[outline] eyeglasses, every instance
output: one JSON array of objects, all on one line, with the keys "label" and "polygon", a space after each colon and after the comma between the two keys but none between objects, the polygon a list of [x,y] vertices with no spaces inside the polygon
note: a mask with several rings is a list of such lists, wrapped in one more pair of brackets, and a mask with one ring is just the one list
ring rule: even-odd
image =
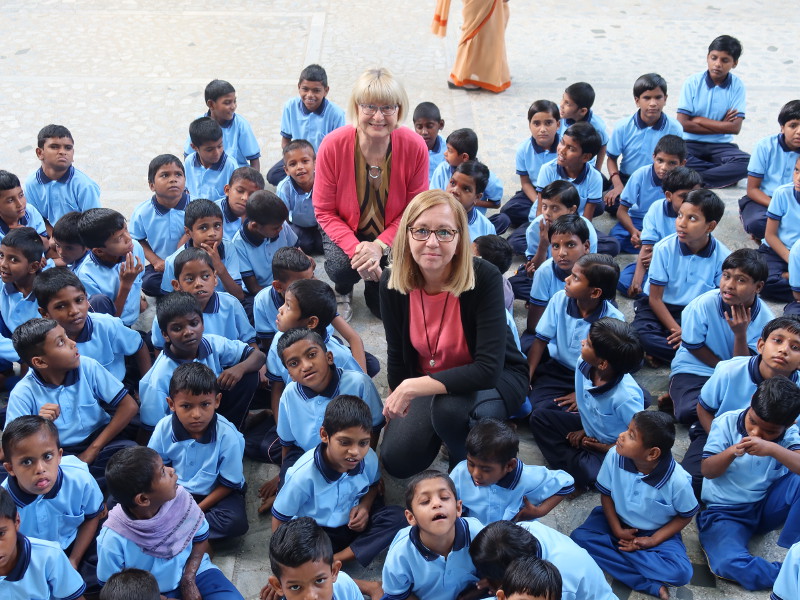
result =
[{"label": "eyeglasses", "polygon": [[364,115],[369,116],[373,116],[379,109],[383,116],[389,116],[393,115],[397,112],[398,106],[396,105],[385,105],[379,106],[372,104],[359,104],[359,106]]},{"label": "eyeglasses", "polygon": [[432,233],[439,242],[446,243],[453,241],[459,230],[453,229],[441,229],[433,230],[422,227],[418,228],[412,227],[408,227],[408,231],[410,232],[412,238],[417,241],[427,241]]}]

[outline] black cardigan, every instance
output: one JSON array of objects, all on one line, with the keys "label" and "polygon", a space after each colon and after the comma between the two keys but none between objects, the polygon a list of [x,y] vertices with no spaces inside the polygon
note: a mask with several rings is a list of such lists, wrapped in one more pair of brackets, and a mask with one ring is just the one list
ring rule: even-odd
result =
[{"label": "black cardigan", "polygon": [[[507,325],[502,276],[496,267],[477,257],[473,262],[475,274],[475,287],[459,296],[462,323],[467,346],[473,359],[472,363],[431,374],[432,378],[442,383],[450,394],[465,394],[480,390],[496,388],[503,399],[510,415],[517,411],[528,391],[528,367],[526,359],[517,348],[512,333]],[[387,344],[387,369],[389,387],[394,390],[404,379],[425,375],[420,371],[418,354],[411,343],[409,321],[409,296],[388,288],[390,269],[385,269],[380,284],[380,303]]]}]

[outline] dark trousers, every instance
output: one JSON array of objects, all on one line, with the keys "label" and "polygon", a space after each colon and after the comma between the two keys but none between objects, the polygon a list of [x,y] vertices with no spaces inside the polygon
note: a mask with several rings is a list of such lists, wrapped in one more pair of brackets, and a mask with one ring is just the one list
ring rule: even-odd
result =
[{"label": "dark trousers", "polygon": [[788,264],[771,248],[762,243],[758,251],[766,260],[768,267],[768,276],[763,289],[760,294],[762,298],[778,302],[791,302],[794,298],[790,287],[788,278],[783,278],[783,273],[788,273]]},{"label": "dark trousers", "polygon": [[606,254],[613,257],[618,255],[621,250],[621,246],[619,240],[611,234],[604,234],[598,231],[597,234],[598,239],[597,242],[597,253],[602,254]]},{"label": "dark trousers", "polygon": [[[244,600],[241,594],[219,569],[215,568],[209,568],[196,576],[196,584],[201,596],[204,600]],[[168,592],[163,594],[166,598],[177,599],[183,598],[180,588]]]},{"label": "dark trousers", "polygon": [[526,272],[524,263],[520,265],[515,274],[508,278],[510,284],[515,298],[527,302],[529,301],[532,284],[532,277],[529,277]]},{"label": "dark trousers", "polygon": [[510,227],[518,227],[528,223],[529,213],[533,204],[522,190],[519,190],[503,205],[499,212],[489,217],[495,228],[498,235],[502,235]]},{"label": "dark trousers", "polygon": [[163,277],[163,271],[156,271],[153,265],[149,264],[145,266],[142,283],[142,290],[147,296],[158,297],[165,295],[161,288]]},{"label": "dark trousers", "polygon": [[674,414],[677,421],[684,424],[689,425],[697,422],[697,403],[702,387],[708,380],[710,376],[702,376],[689,373],[680,373],[672,376],[669,382],[669,394],[674,406]]},{"label": "dark trousers", "polygon": [[259,381],[258,372],[246,373],[238,383],[231,390],[223,390],[219,408],[217,412],[226,418],[241,431],[248,410],[254,394],[258,386]]},{"label": "dark trousers", "polygon": [[[105,495],[106,491],[105,469],[108,462],[115,453],[125,448],[138,445],[131,439],[123,439],[121,434],[117,438],[111,441],[104,447],[100,451],[97,457],[93,463],[89,465],[89,470],[92,475]],[[84,441],[75,445],[62,447],[64,454],[77,456],[84,452],[100,433],[102,429],[95,432]]]},{"label": "dark trousers", "polygon": [[[326,273],[333,283],[337,294],[347,294],[352,292],[355,285],[362,279],[358,272],[350,267],[350,259],[345,252],[330,239],[326,234],[322,232],[322,242],[324,253],[324,265]],[[380,311],[378,291],[379,283],[374,281],[365,281],[364,295],[367,306],[374,315],[380,318]],[[386,267],[386,258],[381,260],[382,266]]]},{"label": "dark trousers", "polygon": [[682,467],[692,476],[692,486],[696,497],[700,500],[701,496],[703,478],[701,470],[702,456],[704,447],[708,439],[708,435],[700,423],[696,422],[689,430],[690,443],[681,463]]},{"label": "dark trousers", "polygon": [[756,202],[746,195],[738,201],[741,222],[746,232],[759,240],[763,240],[765,236],[765,232],[767,217],[766,215],[767,207]]},{"label": "dark trousers", "polygon": [[[93,538],[89,546],[86,550],[80,562],[77,570],[86,585],[85,595],[92,595],[96,596],[100,591],[101,587],[96,573],[98,559],[96,542],[96,538]],[[63,551],[68,557],[71,555],[75,541]]]},{"label": "dark trousers", "polygon": [[[205,518],[209,525],[209,540],[217,540],[241,536],[245,534],[249,528],[246,511],[245,498],[246,487],[241,490],[234,490],[227,496],[205,512]],[[194,499],[198,503],[204,500],[206,496],[194,495]]]},{"label": "dark trousers", "polygon": [[692,141],[686,141],[687,155],[686,167],[690,168],[700,173],[707,188],[720,188],[735,184],[747,176],[747,168],[750,155],[740,150],[736,144],[730,143],[715,143]]},{"label": "dark trousers", "polygon": [[320,230],[317,226],[309,227],[302,227],[293,223],[289,223],[290,228],[294,231],[298,238],[296,245],[300,247],[306,254],[313,255],[323,255],[323,250],[322,239]]},{"label": "dark trousers", "polygon": [[800,301],[792,301],[787,304],[784,308],[784,315],[787,316],[791,315],[800,316]]},{"label": "dark trousers", "polygon": [[[634,302],[635,315],[632,325],[639,335],[641,343],[645,352],[663,363],[671,363],[677,350],[668,345],[666,339],[671,333],[660,321],[649,305],[649,297],[643,295]],[[681,314],[684,306],[665,304],[667,309],[680,326]]]},{"label": "dark trousers", "polygon": [[331,540],[334,552],[340,552],[349,546],[353,552],[358,563],[364,567],[368,566],[374,558],[390,545],[397,532],[408,525],[403,509],[398,506],[384,506],[382,499],[377,498],[370,511],[369,521],[365,530],[358,532],[350,529],[345,525],[335,528],[323,527]]},{"label": "dark trousers", "polygon": [[[635,272],[636,264],[632,263],[624,267],[621,271],[617,286],[618,291],[627,297],[629,288],[632,283]],[[642,287],[648,278],[648,271],[646,270],[643,278]]]},{"label": "dark trousers", "polygon": [[520,255],[525,255],[527,250],[527,229],[529,224],[526,222],[513,231],[507,238],[507,240],[511,246],[514,253]]},{"label": "dark trousers", "polygon": [[575,391],[575,370],[565,366],[555,359],[551,358],[545,361],[543,357],[536,369],[534,374],[535,378],[529,396],[534,412],[545,409],[562,411],[563,409],[553,400]]},{"label": "dark trousers", "polygon": [[284,162],[282,158],[272,166],[268,171],[266,177],[267,182],[273,185],[273,186],[277,186],[287,175],[284,169]]},{"label": "dark trousers", "polygon": [[89,297],[89,305],[93,312],[104,314],[108,314],[112,316],[116,316],[116,309],[113,301],[109,296],[102,294],[94,294]]}]

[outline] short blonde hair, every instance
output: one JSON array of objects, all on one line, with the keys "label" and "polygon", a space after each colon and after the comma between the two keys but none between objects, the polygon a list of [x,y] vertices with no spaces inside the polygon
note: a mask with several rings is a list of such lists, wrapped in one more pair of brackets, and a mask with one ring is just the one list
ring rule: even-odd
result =
[{"label": "short blonde hair", "polygon": [[409,100],[403,85],[392,74],[387,68],[375,68],[367,70],[361,74],[354,84],[347,109],[348,118],[353,125],[357,125],[359,110],[359,104],[398,105],[397,120],[398,124],[402,122],[408,110]]},{"label": "short blonde hair", "polygon": [[452,266],[449,279],[443,289],[457,296],[475,287],[472,246],[465,209],[452,195],[442,190],[429,190],[420,193],[410,201],[402,216],[392,249],[392,264],[388,287],[406,295],[414,289],[423,289],[425,281],[421,271],[411,254],[409,241],[410,235],[408,228],[413,225],[424,211],[440,205],[448,205],[454,216],[459,233],[454,240],[448,243],[458,244],[451,262]]}]

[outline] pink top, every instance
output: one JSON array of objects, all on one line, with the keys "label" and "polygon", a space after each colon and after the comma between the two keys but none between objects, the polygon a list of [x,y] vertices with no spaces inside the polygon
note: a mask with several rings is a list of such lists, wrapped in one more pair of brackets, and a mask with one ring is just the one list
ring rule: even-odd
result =
[{"label": "pink top", "polygon": [[[410,341],[419,356],[419,366],[422,372],[429,374],[472,363],[474,359],[471,355],[465,338],[461,316],[460,299],[447,292],[443,292],[433,295],[429,295],[421,290],[414,290],[409,293],[410,320]],[[429,364],[432,359],[436,364]]]}]

